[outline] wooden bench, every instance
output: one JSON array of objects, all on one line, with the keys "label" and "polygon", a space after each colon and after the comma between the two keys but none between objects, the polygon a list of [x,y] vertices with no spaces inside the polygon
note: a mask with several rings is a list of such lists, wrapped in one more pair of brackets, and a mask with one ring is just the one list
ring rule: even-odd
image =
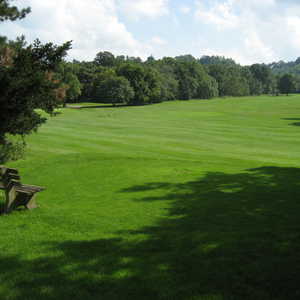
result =
[{"label": "wooden bench", "polygon": [[5,203],[4,212],[8,213],[20,206],[26,206],[24,207],[31,210],[37,207],[35,200],[36,193],[44,190],[45,188],[37,186],[22,184],[20,176],[18,170],[10,168],[4,166],[0,166],[0,189],[5,191],[6,202]]}]

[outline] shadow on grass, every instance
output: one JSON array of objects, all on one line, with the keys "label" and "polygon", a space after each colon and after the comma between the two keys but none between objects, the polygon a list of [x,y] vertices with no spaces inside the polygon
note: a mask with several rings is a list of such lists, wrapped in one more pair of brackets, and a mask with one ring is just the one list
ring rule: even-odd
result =
[{"label": "shadow on grass", "polygon": [[[167,183],[151,183],[140,186],[135,186],[121,192],[133,194],[135,201],[168,201],[169,207],[166,216],[153,225],[136,231],[119,233],[121,238],[102,239],[91,241],[67,241],[63,243],[49,245],[57,256],[27,261],[16,257],[7,257],[2,253],[0,257],[1,282],[7,282],[11,294],[9,299],[86,299],[209,299],[213,300],[228,299],[246,299],[277,300],[300,299],[300,168],[263,167],[238,174],[209,173],[202,179],[180,184]],[[140,192],[161,190],[161,196],[144,198],[139,197]],[[6,295],[0,293],[1,300]]]},{"label": "shadow on grass", "polygon": [[[300,121],[300,118],[283,118],[283,120],[298,121]],[[296,126],[300,126],[300,122],[292,122],[294,123],[290,123],[289,125]]]}]

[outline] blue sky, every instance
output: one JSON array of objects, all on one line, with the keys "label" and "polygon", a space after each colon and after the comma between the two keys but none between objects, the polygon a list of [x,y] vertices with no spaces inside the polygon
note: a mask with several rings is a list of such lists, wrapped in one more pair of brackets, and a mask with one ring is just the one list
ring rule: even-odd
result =
[{"label": "blue sky", "polygon": [[110,51],[116,55],[121,54],[145,58],[151,54],[156,58],[186,54],[191,54],[198,58],[204,55],[223,55],[234,59],[241,64],[249,64],[257,62],[269,62],[281,60],[293,60],[300,56],[300,0],[171,0],[22,0],[15,0],[17,6],[31,6],[32,12],[23,21],[1,23],[1,34],[14,38],[19,35],[24,34],[30,42],[39,37],[43,42],[50,41],[57,43],[61,43],[67,40],[73,40],[73,48],[69,54],[69,59],[92,60],[98,51]]}]

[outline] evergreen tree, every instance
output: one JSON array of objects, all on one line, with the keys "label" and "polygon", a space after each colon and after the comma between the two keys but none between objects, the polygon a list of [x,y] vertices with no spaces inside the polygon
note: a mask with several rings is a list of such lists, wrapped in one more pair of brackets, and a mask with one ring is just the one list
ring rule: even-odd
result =
[{"label": "evergreen tree", "polygon": [[[7,42],[3,37],[0,49],[0,149],[2,160],[9,158],[9,155],[3,154],[3,151],[10,151],[7,145],[11,145],[7,138],[8,135],[19,135],[23,137],[28,134],[37,129],[46,119],[39,114],[35,109],[41,109],[51,114],[65,96],[65,90],[56,76],[57,69],[67,51],[71,47],[71,43],[68,42],[61,46],[57,46],[50,43],[43,45],[38,40],[32,45],[27,46],[23,37],[14,42]],[[20,10],[15,7],[11,6],[7,0],[0,0],[0,20],[14,20],[18,18],[22,18],[29,12],[29,8]]]}]

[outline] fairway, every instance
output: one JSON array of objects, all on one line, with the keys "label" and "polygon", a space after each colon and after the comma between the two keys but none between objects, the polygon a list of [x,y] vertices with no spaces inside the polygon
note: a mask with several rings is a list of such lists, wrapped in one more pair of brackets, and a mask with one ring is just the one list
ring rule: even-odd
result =
[{"label": "fairway", "polygon": [[223,300],[242,299],[283,300],[300,299],[300,95],[293,95],[288,97],[275,97],[269,96],[166,102],[149,106],[63,109],[36,132],[27,138],[28,145],[25,159],[7,164],[20,170],[24,183],[45,186],[47,190],[38,194],[37,201],[41,208],[31,211],[17,211],[8,216],[0,215],[0,300],[100,299],[104,300],[145,299]]}]

